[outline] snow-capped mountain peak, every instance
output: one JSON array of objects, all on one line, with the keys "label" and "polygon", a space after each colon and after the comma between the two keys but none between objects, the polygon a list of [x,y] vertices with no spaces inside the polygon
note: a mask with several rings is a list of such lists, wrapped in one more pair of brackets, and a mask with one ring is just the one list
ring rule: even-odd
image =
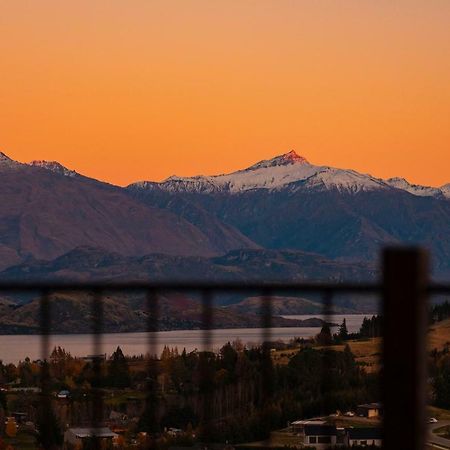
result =
[{"label": "snow-capped mountain peak", "polygon": [[263,160],[253,165],[245,170],[255,170],[261,168],[266,168],[280,166],[287,166],[295,164],[310,164],[304,157],[299,155],[292,149],[290,152],[280,155],[268,160]]},{"label": "snow-capped mountain peak", "polygon": [[274,190],[288,189],[297,190],[303,188],[318,190],[336,189],[340,191],[357,192],[390,187],[381,180],[350,170],[338,169],[326,166],[317,166],[309,163],[305,157],[298,155],[294,150],[267,160],[263,160],[245,169],[227,174],[208,176],[180,177],[172,176],[160,183],[140,182],[130,186],[134,189],[159,189],[172,192],[208,193],[219,192],[227,192],[233,194],[257,189]]},{"label": "snow-capped mountain peak", "polygon": [[271,159],[261,161],[244,169],[222,175],[184,177],[172,176],[160,183],[143,181],[130,185],[130,189],[145,190],[155,189],[172,192],[189,193],[222,193],[237,194],[247,191],[261,189],[269,191],[289,190],[291,192],[296,192],[307,189],[317,191],[334,190],[340,192],[354,194],[360,192],[395,189],[405,191],[413,195],[440,198],[450,198],[450,184],[438,188],[411,184],[406,179],[397,177],[386,180],[378,178],[349,169],[341,169],[328,166],[313,165],[293,150],[287,153],[276,156]]},{"label": "snow-capped mountain peak", "polygon": [[74,177],[78,175],[76,171],[68,169],[57,161],[36,160],[29,163],[30,166],[38,167],[66,176],[70,177]]}]

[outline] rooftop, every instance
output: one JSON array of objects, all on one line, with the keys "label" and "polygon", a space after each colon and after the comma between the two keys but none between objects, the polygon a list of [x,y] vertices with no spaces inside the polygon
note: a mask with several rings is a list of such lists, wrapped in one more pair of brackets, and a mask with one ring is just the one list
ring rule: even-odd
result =
[{"label": "rooftop", "polygon": [[91,428],[85,427],[87,428],[71,428],[67,430],[75,435],[79,438],[97,437],[104,438],[112,438],[118,435],[112,432],[109,428],[105,427],[95,428]]},{"label": "rooftop", "polygon": [[365,408],[378,409],[382,408],[382,404],[379,402],[373,402],[375,403],[371,403],[358,405],[358,408]]}]

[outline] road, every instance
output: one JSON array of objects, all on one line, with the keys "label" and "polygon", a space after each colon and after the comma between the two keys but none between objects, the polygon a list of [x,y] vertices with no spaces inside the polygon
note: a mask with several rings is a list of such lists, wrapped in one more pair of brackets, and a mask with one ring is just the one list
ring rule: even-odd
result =
[{"label": "road", "polygon": [[433,431],[439,428],[447,426],[450,426],[450,420],[441,420],[438,422],[433,424],[429,424],[429,435],[428,442],[435,445],[450,449],[450,440],[440,437],[433,433]]}]

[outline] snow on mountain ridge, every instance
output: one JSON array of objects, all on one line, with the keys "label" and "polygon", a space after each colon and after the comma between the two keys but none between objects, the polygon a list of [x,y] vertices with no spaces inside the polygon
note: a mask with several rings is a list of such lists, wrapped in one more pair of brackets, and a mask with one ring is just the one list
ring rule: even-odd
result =
[{"label": "snow on mountain ridge", "polygon": [[224,192],[233,194],[258,189],[274,190],[289,189],[294,192],[302,189],[327,190],[336,190],[340,192],[353,193],[383,189],[397,189],[405,191],[413,195],[440,198],[450,198],[450,184],[437,188],[412,184],[403,178],[398,177],[385,180],[378,178],[349,169],[341,169],[328,166],[318,166],[311,164],[303,157],[298,155],[294,150],[267,160],[263,160],[247,168],[227,174],[208,176],[201,175],[192,177],[171,176],[162,182],[138,182],[129,186],[134,189],[158,189],[171,192],[207,193]]},{"label": "snow on mountain ridge", "polygon": [[440,187],[440,191],[441,191],[443,196],[448,199],[450,199],[450,183],[449,183]]},{"label": "snow on mountain ridge", "polygon": [[[293,151],[286,153],[267,160],[263,160],[247,168],[227,174],[187,177],[171,176],[162,182],[140,181],[128,186],[132,189],[159,189],[171,192],[211,193],[218,192],[237,193],[257,189],[275,190],[288,189],[295,191],[305,188],[320,190],[326,190],[335,189],[339,191],[352,193],[382,189],[399,189],[416,196],[450,199],[450,183],[439,187],[424,186],[410,183],[404,178],[396,177],[385,180],[381,179],[349,169],[341,169],[328,166],[317,166],[309,163],[307,159]],[[11,169],[28,166],[41,168],[70,177],[80,176],[77,172],[67,168],[56,161],[39,160],[24,164],[9,158],[5,153],[0,151],[0,168]]]},{"label": "snow on mountain ridge", "polygon": [[237,193],[257,189],[277,190],[287,188],[289,184],[291,188],[296,190],[305,185],[313,189],[336,189],[340,191],[347,191],[352,193],[390,187],[382,181],[369,175],[364,175],[352,170],[339,169],[326,166],[318,166],[310,164],[305,158],[292,151],[285,154],[280,155],[268,160],[261,161],[245,169],[226,174],[207,176],[182,177],[172,176],[160,183],[147,183],[143,182],[135,183],[132,187],[149,189],[154,188],[174,192],[210,193],[219,192]]},{"label": "snow on mountain ridge", "polygon": [[393,187],[406,191],[412,194],[417,196],[428,197],[450,197],[450,195],[446,195],[443,189],[445,186],[439,188],[433,187],[414,184],[409,182],[405,178],[397,177],[386,179],[386,183]]},{"label": "snow on mountain ridge", "polygon": [[15,161],[5,154],[4,152],[0,151],[0,167],[9,168],[13,168],[21,165],[19,162]]},{"label": "snow on mountain ridge", "polygon": [[0,151],[0,167],[8,169],[17,169],[25,167],[36,167],[48,170],[65,176],[72,177],[76,176],[79,174],[75,171],[67,168],[58,162],[54,161],[36,160],[29,163],[22,163],[12,159],[5,154],[5,153]]},{"label": "snow on mountain ridge", "polygon": [[370,176],[372,175],[362,174],[353,170],[338,169],[336,168],[325,166],[321,166],[319,171],[307,180],[308,187],[317,189],[328,190],[334,189],[340,192],[344,192],[355,193],[363,191],[371,191],[379,189],[387,189],[388,187],[383,180]]},{"label": "snow on mountain ridge", "polygon": [[56,161],[36,160],[29,163],[30,167],[31,166],[42,168],[66,176],[70,177],[74,177],[78,175],[76,171],[69,169]]}]

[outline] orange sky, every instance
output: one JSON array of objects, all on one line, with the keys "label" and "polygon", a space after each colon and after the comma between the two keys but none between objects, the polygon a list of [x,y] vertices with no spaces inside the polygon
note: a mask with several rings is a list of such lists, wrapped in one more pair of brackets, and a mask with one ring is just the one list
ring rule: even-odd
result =
[{"label": "orange sky", "polygon": [[75,0],[0,0],[0,149],[17,160],[55,159],[82,173],[122,185],[140,179],[161,179],[173,174],[182,175],[228,172],[294,148],[314,163],[348,167],[383,177],[402,175],[417,183],[437,185],[450,181],[450,1],[446,0],[213,0]]}]

